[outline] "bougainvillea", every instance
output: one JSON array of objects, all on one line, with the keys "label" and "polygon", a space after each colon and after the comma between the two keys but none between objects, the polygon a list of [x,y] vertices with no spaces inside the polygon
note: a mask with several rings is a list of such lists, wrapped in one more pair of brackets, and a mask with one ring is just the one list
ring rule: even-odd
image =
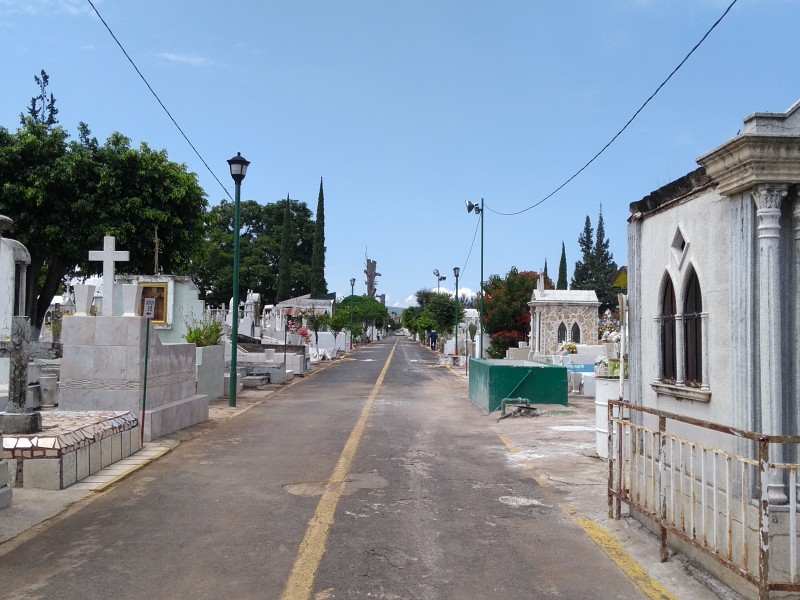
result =
[{"label": "bougainvillea", "polygon": [[[513,266],[504,279],[492,274],[484,288],[484,324],[487,332],[491,337],[491,343],[487,351],[490,357],[503,358],[507,349],[518,342],[526,340],[530,330],[530,311],[528,304],[539,277],[539,273],[532,271],[519,271]],[[548,278],[545,282],[545,289],[554,289],[553,282]]]}]

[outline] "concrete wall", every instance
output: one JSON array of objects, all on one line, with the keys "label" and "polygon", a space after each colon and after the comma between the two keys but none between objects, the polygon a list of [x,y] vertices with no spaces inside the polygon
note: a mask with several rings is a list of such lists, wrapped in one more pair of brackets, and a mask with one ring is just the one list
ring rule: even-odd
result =
[{"label": "concrete wall", "polygon": [[[630,280],[629,295],[636,296],[631,308],[631,326],[636,331],[630,336],[638,338],[638,352],[630,351],[632,366],[637,372],[632,401],[667,411],[724,424],[734,425],[732,418],[731,356],[730,352],[733,321],[730,302],[731,276],[730,267],[731,243],[731,201],[722,197],[712,188],[706,188],[696,195],[683,201],[674,209],[655,212],[639,222],[637,236],[647,242],[639,244],[641,267]],[[707,344],[710,349],[708,369],[711,394],[708,402],[687,399],[656,392],[651,384],[659,378],[660,352],[660,326],[661,300],[666,276],[671,279],[679,312],[682,313],[687,281],[692,269],[696,272],[702,291],[703,312],[708,313]]]},{"label": "concrete wall", "polygon": [[[141,317],[112,317],[72,316],[63,320],[63,354],[60,377],[60,409],[69,411],[104,410],[125,410],[137,415],[141,414],[145,361],[146,320]],[[208,419],[208,397],[196,395],[195,345],[191,344],[163,344],[150,326],[147,379],[145,439],[150,439]]]}]

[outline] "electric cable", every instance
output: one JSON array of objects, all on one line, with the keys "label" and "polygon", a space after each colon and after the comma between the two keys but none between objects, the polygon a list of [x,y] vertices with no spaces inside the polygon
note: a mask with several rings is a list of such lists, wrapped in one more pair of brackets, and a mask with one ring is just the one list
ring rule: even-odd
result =
[{"label": "electric cable", "polygon": [[556,194],[578,176],[611,146],[650,102],[670,80],[700,46],[731,10],[738,0],[732,0],[721,16],[713,24],[683,59],[647,99],[635,112],[620,130],[586,163],[571,176],[554,190],[543,198],[532,205],[519,211],[507,213],[497,211],[489,209],[492,213],[502,216],[515,216],[537,207]]},{"label": "electric cable", "polygon": [[130,63],[157,101],[172,122],[192,149],[208,171],[224,191],[229,199],[233,200],[231,194],[218,178],[186,134],[169,111],[125,49],[95,6],[91,0],[86,0],[89,4]]}]

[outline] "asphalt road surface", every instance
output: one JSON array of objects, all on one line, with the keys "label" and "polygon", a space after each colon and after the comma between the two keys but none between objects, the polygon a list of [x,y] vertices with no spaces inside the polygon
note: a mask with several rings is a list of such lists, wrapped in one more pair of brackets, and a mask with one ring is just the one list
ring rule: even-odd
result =
[{"label": "asphalt road surface", "polygon": [[468,401],[465,381],[433,365],[433,354],[413,342],[391,338],[359,350],[232,419],[196,428],[196,434],[164,457],[51,524],[47,529],[0,558],[0,597],[6,600],[132,598],[165,599],[363,599],[641,599],[645,596],[559,508],[552,489],[543,488],[508,459],[506,448],[491,429],[493,421]]}]

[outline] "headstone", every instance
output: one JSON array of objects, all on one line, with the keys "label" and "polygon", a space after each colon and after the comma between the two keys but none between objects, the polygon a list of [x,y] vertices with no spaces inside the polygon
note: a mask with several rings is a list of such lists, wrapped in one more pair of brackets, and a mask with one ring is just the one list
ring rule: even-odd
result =
[{"label": "headstone", "polygon": [[129,261],[129,251],[115,251],[115,238],[112,236],[104,236],[103,251],[89,251],[89,261],[101,261],[103,265],[103,307],[102,312],[103,316],[112,316],[113,312],[114,281],[115,263]]}]

